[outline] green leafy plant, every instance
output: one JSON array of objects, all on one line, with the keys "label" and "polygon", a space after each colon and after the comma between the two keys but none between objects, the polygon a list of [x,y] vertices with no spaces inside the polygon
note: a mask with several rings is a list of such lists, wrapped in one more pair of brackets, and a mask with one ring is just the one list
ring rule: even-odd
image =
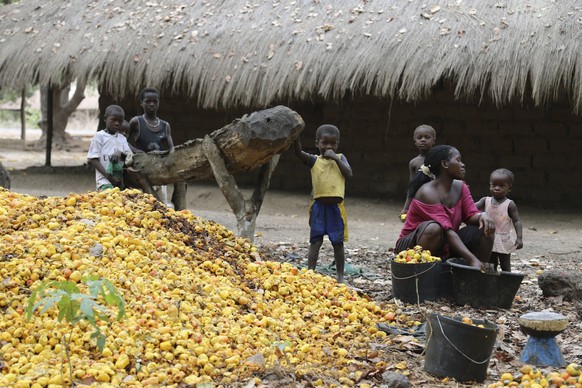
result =
[{"label": "green leafy plant", "polygon": [[274,346],[276,355],[278,360],[282,358],[284,358],[287,363],[287,365],[291,365],[290,361],[285,350],[288,347],[292,344],[288,341],[283,341],[281,342],[274,342],[272,345]]},{"label": "green leafy plant", "polygon": [[95,330],[90,336],[96,340],[97,347],[101,353],[105,345],[106,338],[97,323],[98,320],[109,321],[108,308],[98,303],[99,299],[105,301],[106,305],[115,306],[118,310],[116,318],[119,322],[125,315],[125,303],[121,295],[113,284],[109,280],[92,277],[83,279],[87,286],[88,294],[82,293],[76,283],[71,281],[45,281],[32,291],[26,306],[26,318],[29,322],[36,310],[41,309],[37,315],[41,315],[55,305],[58,309],[58,321],[66,320],[71,326],[68,337],[64,334],[62,340],[66,352],[66,356],[69,361],[69,370],[72,378],[72,365],[70,364],[69,347],[73,332],[74,325],[83,320],[89,323]]},{"label": "green leafy plant", "polygon": [[32,292],[28,300],[26,311],[26,317],[28,321],[32,318],[33,313],[42,306],[39,315],[41,315],[55,305],[59,308],[58,321],[65,320],[73,325],[82,320],[87,321],[95,330],[91,337],[96,339],[97,346],[101,352],[105,344],[105,337],[97,324],[97,320],[108,320],[107,309],[97,302],[99,295],[109,305],[118,307],[117,320],[121,320],[125,315],[125,304],[119,292],[111,282],[106,279],[87,278],[83,280],[88,286],[89,294],[82,294],[76,283],[69,281],[63,281],[59,282],[53,281],[44,282]]},{"label": "green leafy plant", "polygon": [[37,109],[30,108],[26,109],[26,127],[29,128],[39,128],[39,122],[41,121],[42,117],[40,109]]}]

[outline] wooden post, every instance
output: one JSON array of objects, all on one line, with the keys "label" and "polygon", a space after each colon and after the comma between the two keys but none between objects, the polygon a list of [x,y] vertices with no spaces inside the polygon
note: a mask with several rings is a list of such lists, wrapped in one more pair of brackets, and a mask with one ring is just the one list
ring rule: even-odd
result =
[{"label": "wooden post", "polygon": [[26,106],[26,88],[23,88],[21,95],[20,117],[21,121],[21,139],[25,146],[26,136],[26,114],[25,110]]},{"label": "wooden post", "polygon": [[47,122],[46,145],[46,153],[45,166],[51,167],[52,141],[53,133],[53,88],[49,84],[47,94]]},{"label": "wooden post", "polygon": [[231,208],[237,220],[238,235],[253,242],[256,220],[263,202],[264,197],[269,186],[271,177],[279,161],[280,154],[276,154],[265,164],[261,166],[252,196],[249,200],[245,200],[243,195],[239,188],[233,175],[229,173],[220,151],[210,136],[207,135],[202,142],[204,152],[210,164],[216,180],[224,196]]}]

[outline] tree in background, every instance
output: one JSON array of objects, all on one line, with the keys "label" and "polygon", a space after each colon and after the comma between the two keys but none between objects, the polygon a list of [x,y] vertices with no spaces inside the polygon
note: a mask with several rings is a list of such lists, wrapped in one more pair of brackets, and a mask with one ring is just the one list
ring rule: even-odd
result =
[{"label": "tree in background", "polygon": [[[84,92],[86,84],[84,81],[77,80],[75,92],[69,99],[70,83],[59,86],[53,86],[52,90],[53,94],[53,146],[58,149],[66,149],[70,148],[72,141],[71,136],[65,132],[68,120],[84,98]],[[35,143],[34,148],[38,149],[42,149],[46,147],[46,140],[48,124],[47,103],[48,87],[40,87],[41,95],[41,119],[38,124],[42,131],[41,138]],[[5,5],[17,2],[19,0],[2,0],[2,4]]]},{"label": "tree in background", "polygon": [[[53,98],[53,146],[57,149],[68,149],[72,144],[72,139],[70,135],[65,132],[68,121],[70,117],[75,111],[84,98],[84,93],[86,85],[84,81],[77,80],[75,90],[72,96],[69,99],[70,83],[62,86],[53,86],[52,90]],[[47,106],[48,96],[48,87],[40,87],[41,97],[41,119],[38,124],[42,131],[41,137],[34,146],[39,149],[46,147],[46,139],[48,124],[48,110]]]}]

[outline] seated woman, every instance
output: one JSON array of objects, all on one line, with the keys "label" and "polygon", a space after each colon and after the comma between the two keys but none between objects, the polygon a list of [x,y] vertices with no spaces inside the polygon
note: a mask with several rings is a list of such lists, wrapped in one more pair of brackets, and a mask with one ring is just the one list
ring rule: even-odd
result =
[{"label": "seated woman", "polygon": [[[471,266],[481,268],[483,262],[487,262],[492,250],[494,238],[494,223],[485,213],[481,213],[476,207],[468,187],[462,180],[465,176],[465,166],[461,160],[461,154],[456,148],[446,145],[434,146],[427,154],[424,163],[411,182],[409,188],[408,196],[412,199],[405,222],[395,248],[396,253],[419,244],[424,249],[430,250],[432,254],[446,259],[450,257],[461,257]],[[460,228],[462,222],[468,226]]]}]

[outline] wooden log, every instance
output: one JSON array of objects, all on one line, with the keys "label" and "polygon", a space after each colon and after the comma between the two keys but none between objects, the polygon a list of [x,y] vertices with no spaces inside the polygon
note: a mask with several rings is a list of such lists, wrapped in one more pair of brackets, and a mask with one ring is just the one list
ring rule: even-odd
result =
[{"label": "wooden log", "polygon": [[186,196],[187,186],[187,182],[181,182],[177,183],[174,183],[173,193],[172,195],[171,202],[173,203],[176,210],[182,210],[187,208]]},{"label": "wooden log", "polygon": [[3,165],[0,161],[0,186],[7,189],[10,189],[11,185],[11,179],[10,175],[8,171]]},{"label": "wooden log", "polygon": [[253,193],[250,199],[245,199],[237,184],[233,175],[228,172],[226,166],[218,148],[209,136],[206,136],[202,143],[204,151],[211,165],[216,180],[225,198],[229,204],[237,220],[238,235],[253,242],[256,220],[263,202],[264,197],[269,186],[271,177],[278,163],[280,155],[278,154],[272,157],[269,162],[261,166]]},{"label": "wooden log", "polygon": [[[274,155],[281,153],[288,149],[304,128],[304,122],[300,115],[285,106],[279,106],[246,115],[230,124],[208,135],[217,146],[225,163],[228,172],[233,175],[243,172],[251,171],[264,164],[269,162]],[[135,154],[131,163],[132,168],[139,171],[151,185],[160,185],[181,182],[207,180],[215,178],[212,167],[206,156],[202,145],[203,139],[195,139],[175,147],[174,152],[152,152],[145,154]]]}]

